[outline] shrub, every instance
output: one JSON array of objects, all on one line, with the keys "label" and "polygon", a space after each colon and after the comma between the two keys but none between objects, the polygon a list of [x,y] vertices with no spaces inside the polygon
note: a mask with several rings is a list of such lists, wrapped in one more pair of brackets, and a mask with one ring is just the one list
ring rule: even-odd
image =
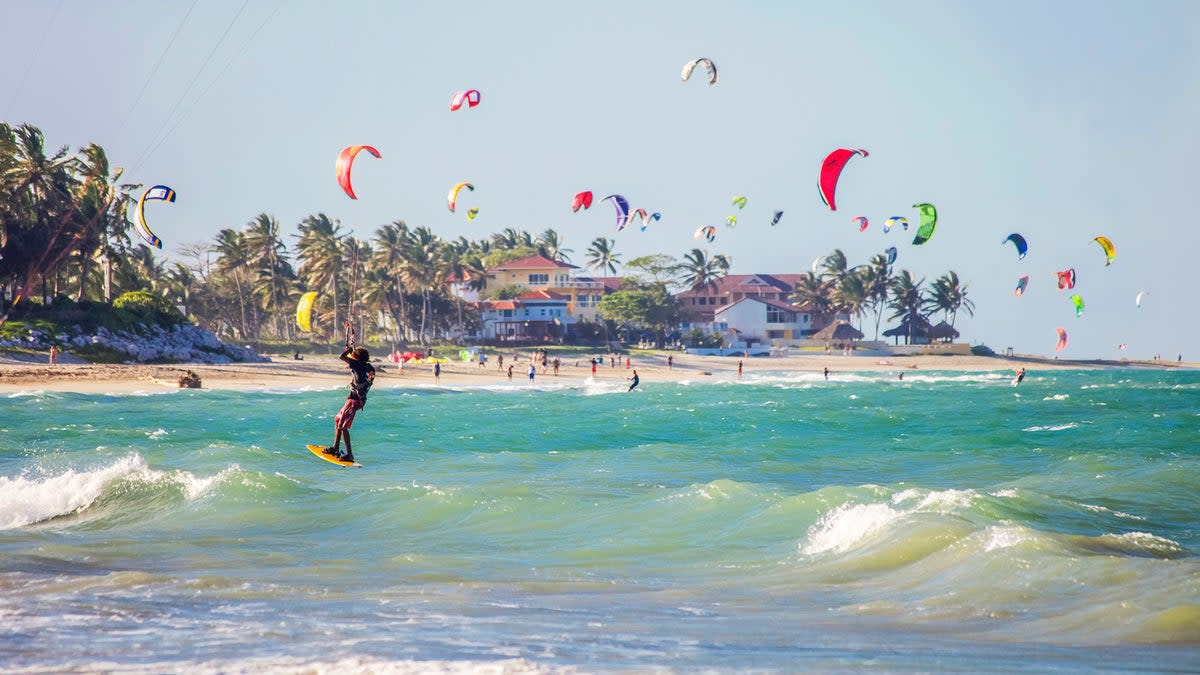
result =
[{"label": "shrub", "polygon": [[990,348],[983,344],[972,346],[970,350],[972,355],[981,356],[996,356],[995,352]]},{"label": "shrub", "polygon": [[125,314],[136,323],[140,323],[148,325],[159,325],[168,328],[175,325],[185,323],[186,319],[181,312],[165,299],[148,291],[141,290],[124,293],[113,301],[113,308]]}]

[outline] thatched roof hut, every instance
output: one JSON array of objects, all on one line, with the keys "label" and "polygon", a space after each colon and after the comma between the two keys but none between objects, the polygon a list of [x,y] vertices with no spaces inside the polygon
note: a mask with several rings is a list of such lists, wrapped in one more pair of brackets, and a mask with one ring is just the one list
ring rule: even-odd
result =
[{"label": "thatched roof hut", "polygon": [[812,335],[811,339],[817,340],[834,341],[859,340],[863,338],[864,334],[855,328],[847,321],[842,320],[833,323],[829,325]]},{"label": "thatched roof hut", "polygon": [[959,337],[961,333],[944,320],[931,328],[928,332],[928,337],[932,340],[942,340],[949,342]]},{"label": "thatched roof hut", "polygon": [[907,344],[921,344],[928,343],[930,337],[929,333],[932,329],[931,324],[923,317],[918,316],[914,317],[910,317],[898,326],[887,330],[882,333],[886,337],[895,337],[897,342],[900,337],[905,337]]}]

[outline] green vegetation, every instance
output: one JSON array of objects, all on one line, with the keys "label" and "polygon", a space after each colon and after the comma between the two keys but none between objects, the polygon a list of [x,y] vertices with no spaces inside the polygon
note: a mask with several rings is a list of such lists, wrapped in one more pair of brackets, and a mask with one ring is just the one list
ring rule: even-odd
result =
[{"label": "green vegetation", "polygon": [[[170,327],[186,319],[237,345],[270,341],[297,346],[340,344],[347,323],[359,334],[397,345],[426,344],[468,333],[479,324],[478,312],[454,294],[456,284],[477,292],[485,289],[488,267],[533,254],[568,263],[572,252],[553,228],[536,235],[511,227],[483,239],[446,241],[427,226],[411,227],[400,219],[379,227],[369,239],[356,238],[336,220],[320,212],[299,221],[293,250],[288,248],[278,220],[264,212],[240,226],[223,228],[212,241],[179,247],[183,262],[163,263],[152,248],[133,238],[128,215],[144,185],[121,183],[121,170],[111,168],[104,150],[93,143],[72,155],[66,147],[51,151],[38,127],[0,123],[0,335],[19,335],[45,321],[41,329],[56,335],[62,327],[130,329],[140,322]],[[875,316],[876,338],[886,309],[894,320],[942,312],[952,325],[959,310],[972,314],[974,306],[954,271],[937,279],[929,289],[905,270],[895,274],[882,255],[851,269],[841,251],[833,251],[819,273],[805,274],[791,299],[818,317],[845,312],[861,320],[868,311]],[[709,288],[730,272],[730,257],[694,248],[679,261],[662,254],[630,259],[622,291],[603,300],[604,323],[579,325],[577,333],[598,341],[647,331],[659,334],[686,317],[669,291]],[[596,237],[583,253],[586,267],[602,275],[618,275],[623,263],[615,239]],[[304,291],[317,291],[312,334],[301,333],[293,319],[297,302]],[[55,298],[43,308],[42,298]]]}]

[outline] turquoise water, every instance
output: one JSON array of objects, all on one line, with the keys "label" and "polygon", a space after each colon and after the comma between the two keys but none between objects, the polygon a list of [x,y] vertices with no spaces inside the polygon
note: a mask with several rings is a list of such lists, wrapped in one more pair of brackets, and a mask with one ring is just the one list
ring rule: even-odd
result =
[{"label": "turquoise water", "polygon": [[0,401],[0,669],[227,672],[367,669],[374,672],[473,671],[506,672],[694,670],[857,671],[1182,671],[1200,665],[1200,372],[1108,370],[1036,372],[1015,389],[1002,374],[937,372],[832,376],[755,372],[740,382],[709,377],[679,384],[643,380],[641,390],[565,377],[479,388],[376,388],[352,432],[361,469],[343,469],[314,459],[303,444],[328,441],[343,390],[253,393],[198,390],[123,396],[24,393]]}]

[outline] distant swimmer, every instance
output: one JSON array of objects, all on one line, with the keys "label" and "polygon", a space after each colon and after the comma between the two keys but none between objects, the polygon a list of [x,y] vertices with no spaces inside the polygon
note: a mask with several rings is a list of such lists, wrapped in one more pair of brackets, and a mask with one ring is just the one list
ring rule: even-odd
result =
[{"label": "distant swimmer", "polygon": [[637,387],[640,383],[640,379],[635,368],[631,377],[626,379],[631,380],[631,384],[627,391],[631,391]]},{"label": "distant swimmer", "polygon": [[1026,369],[1023,367],[1016,372],[1016,376],[1012,384],[1014,387],[1018,385],[1022,382],[1026,375]]}]

